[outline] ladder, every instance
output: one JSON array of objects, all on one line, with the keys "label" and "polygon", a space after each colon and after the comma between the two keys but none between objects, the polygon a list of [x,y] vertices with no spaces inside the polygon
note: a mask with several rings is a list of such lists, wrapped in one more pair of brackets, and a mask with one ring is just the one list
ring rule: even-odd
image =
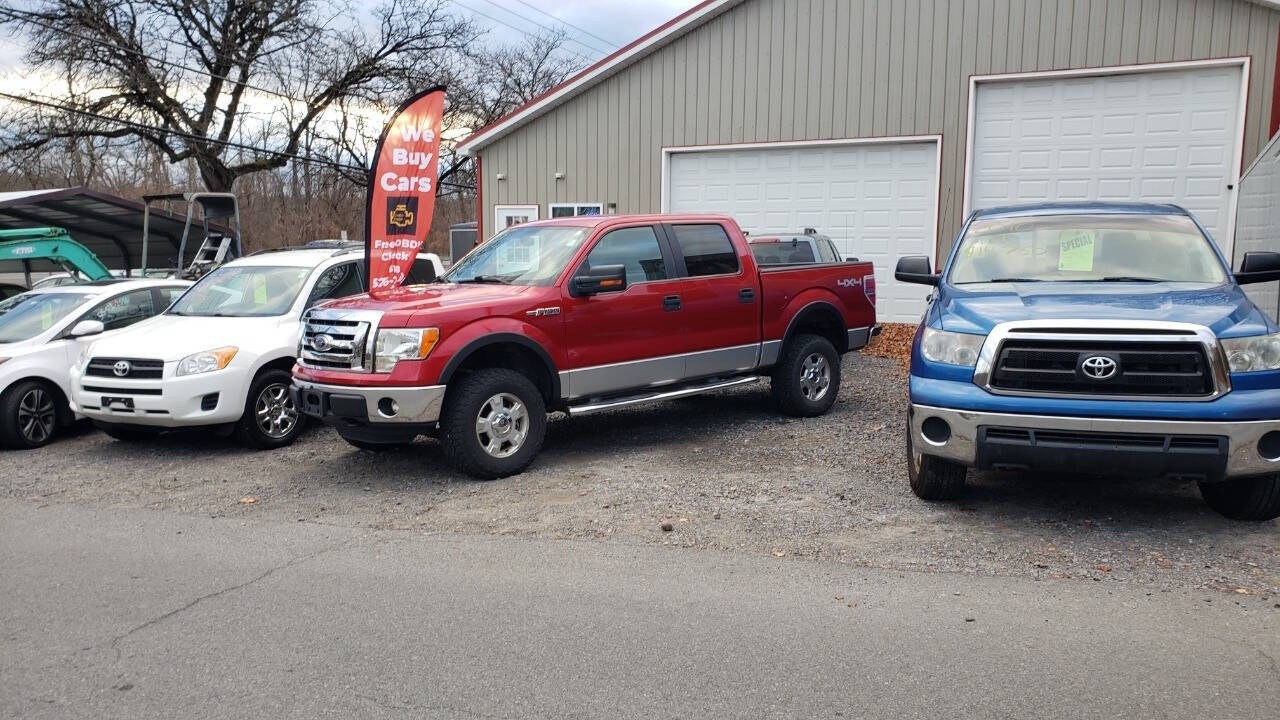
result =
[{"label": "ladder", "polygon": [[191,279],[197,279],[208,271],[221,265],[226,258],[233,245],[234,239],[232,235],[210,234],[206,232],[205,237],[195,254],[191,263],[184,273],[184,277]]}]

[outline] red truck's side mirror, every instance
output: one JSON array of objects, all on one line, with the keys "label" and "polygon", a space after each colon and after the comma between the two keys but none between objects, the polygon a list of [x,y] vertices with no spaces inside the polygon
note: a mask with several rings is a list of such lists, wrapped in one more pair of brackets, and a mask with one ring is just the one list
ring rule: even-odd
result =
[{"label": "red truck's side mirror", "polygon": [[585,272],[574,277],[571,282],[571,293],[575,296],[588,296],[605,292],[618,292],[626,289],[627,285],[626,269],[624,265],[618,264],[593,267]]},{"label": "red truck's side mirror", "polygon": [[932,273],[931,262],[927,256],[907,256],[899,259],[895,271],[895,279],[902,282],[931,285],[939,285],[939,276]]}]

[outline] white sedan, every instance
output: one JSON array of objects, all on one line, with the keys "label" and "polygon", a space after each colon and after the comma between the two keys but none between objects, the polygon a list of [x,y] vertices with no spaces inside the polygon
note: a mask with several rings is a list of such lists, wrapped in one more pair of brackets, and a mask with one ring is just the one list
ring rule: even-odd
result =
[{"label": "white sedan", "polygon": [[0,447],[19,449],[35,448],[48,444],[77,417],[69,405],[71,367],[89,342],[160,314],[192,284],[188,281],[165,279],[110,280],[94,283],[41,288],[0,301]]}]

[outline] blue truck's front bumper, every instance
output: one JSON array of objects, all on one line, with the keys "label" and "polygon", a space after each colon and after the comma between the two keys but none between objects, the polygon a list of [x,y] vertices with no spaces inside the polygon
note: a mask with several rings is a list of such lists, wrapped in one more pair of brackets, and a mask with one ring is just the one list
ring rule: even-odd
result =
[{"label": "blue truck's front bumper", "polygon": [[1280,473],[1280,389],[1255,387],[1264,383],[1239,382],[1232,391],[1210,402],[1107,401],[1079,399],[1032,398],[992,394],[971,382],[912,376],[910,380],[910,429],[914,450],[974,467],[1023,467],[1046,470],[1096,471],[1196,477],[1209,480]]}]

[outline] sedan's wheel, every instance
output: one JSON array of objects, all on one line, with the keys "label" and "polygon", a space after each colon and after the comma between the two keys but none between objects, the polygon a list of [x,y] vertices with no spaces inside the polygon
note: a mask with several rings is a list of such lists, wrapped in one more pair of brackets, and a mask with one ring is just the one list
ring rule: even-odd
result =
[{"label": "sedan's wheel", "polygon": [[495,458],[505,458],[517,453],[527,439],[529,428],[529,419],[527,409],[519,399],[508,393],[498,393],[483,403],[477,417],[476,427],[477,439],[486,453]]},{"label": "sedan's wheel", "polygon": [[477,479],[494,479],[519,473],[528,466],[541,448],[546,428],[546,415],[544,399],[538,387],[526,376],[513,370],[501,368],[488,368],[475,371],[461,379],[448,395],[440,421],[440,442],[445,455],[458,470]]},{"label": "sedan's wheel", "polygon": [[235,433],[240,442],[251,447],[262,449],[278,448],[293,443],[304,423],[304,419],[295,406],[289,392],[292,379],[289,372],[282,370],[267,370],[257,377],[251,387],[247,399],[244,413],[237,425]]},{"label": "sedan's wheel", "polygon": [[0,446],[18,449],[30,449],[45,446],[55,438],[58,430],[58,399],[47,385],[39,381],[25,381],[15,385],[0,395]]}]

